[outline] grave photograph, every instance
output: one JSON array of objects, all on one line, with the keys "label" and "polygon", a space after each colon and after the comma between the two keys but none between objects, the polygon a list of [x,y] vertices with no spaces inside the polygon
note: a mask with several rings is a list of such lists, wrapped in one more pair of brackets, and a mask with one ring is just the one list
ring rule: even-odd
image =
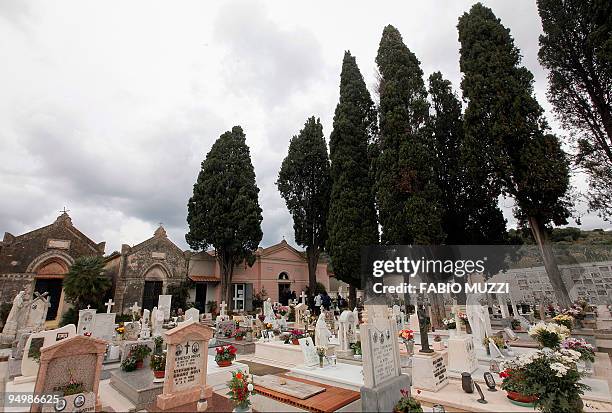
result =
[{"label": "grave photograph", "polygon": [[490,0],[345,2],[257,0],[150,2],[3,0],[0,4],[0,367],[0,412],[395,412],[612,412],[612,3],[608,0]]}]

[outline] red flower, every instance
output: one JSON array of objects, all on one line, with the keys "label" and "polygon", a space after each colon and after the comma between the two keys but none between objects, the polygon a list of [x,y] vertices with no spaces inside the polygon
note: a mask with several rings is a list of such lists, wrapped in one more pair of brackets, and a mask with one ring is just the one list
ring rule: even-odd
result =
[{"label": "red flower", "polygon": [[236,374],[236,378],[239,380],[242,380],[243,377],[242,372],[241,374],[240,372]]},{"label": "red flower", "polygon": [[218,354],[223,353],[224,350],[223,347],[216,347],[216,351]]},{"label": "red flower", "polygon": [[510,375],[508,370],[504,370],[499,373],[499,375],[502,379],[505,378],[509,377]]},{"label": "red flower", "polygon": [[421,394],[421,390],[419,389],[416,390],[417,394]]}]

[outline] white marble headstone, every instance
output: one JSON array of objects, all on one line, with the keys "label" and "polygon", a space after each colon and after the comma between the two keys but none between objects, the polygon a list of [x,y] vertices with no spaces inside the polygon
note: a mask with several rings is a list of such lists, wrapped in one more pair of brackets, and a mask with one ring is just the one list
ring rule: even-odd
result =
[{"label": "white marble headstone", "polygon": [[164,320],[168,320],[170,319],[171,309],[171,303],[172,295],[159,295],[157,308],[164,314]]},{"label": "white marble headstone", "polygon": [[113,338],[115,331],[115,313],[96,313],[94,319],[94,324],[92,334],[93,336],[109,341]]},{"label": "white marble headstone", "polygon": [[319,364],[319,358],[314,344],[311,337],[302,338],[298,339],[299,344],[301,349],[304,356],[304,366],[313,366]]},{"label": "white marble headstone", "polygon": [[86,333],[90,336],[93,332],[94,324],[94,319],[96,315],[96,309],[84,309],[79,311],[79,318],[77,328],[77,333],[80,335],[85,335]]},{"label": "white marble headstone", "polygon": [[24,352],[21,365],[22,381],[35,380],[39,369],[39,365],[32,356],[30,349],[47,347],[58,341],[75,336],[76,334],[76,327],[73,323],[57,329],[44,331],[31,334],[28,339],[24,348]]}]

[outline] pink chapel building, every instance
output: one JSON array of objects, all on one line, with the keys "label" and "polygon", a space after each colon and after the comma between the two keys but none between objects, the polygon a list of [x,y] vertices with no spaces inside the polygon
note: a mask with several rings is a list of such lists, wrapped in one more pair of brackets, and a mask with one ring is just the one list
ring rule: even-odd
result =
[{"label": "pink chapel building", "polygon": [[[298,298],[308,285],[308,264],[305,253],[294,248],[283,239],[281,242],[266,248],[257,248],[255,263],[251,267],[244,263],[235,267],[232,279],[231,293],[232,299],[231,307],[235,310],[253,311],[252,303],[253,297],[264,290],[266,294],[273,302],[280,301],[283,292],[287,289],[294,292]],[[202,309],[208,310],[207,302],[212,301],[221,302],[220,275],[220,267],[214,256],[214,251],[193,253],[189,259],[188,276],[195,284],[195,288],[191,291],[190,299]],[[330,279],[333,275],[328,269],[326,256],[322,256],[319,261],[316,272],[317,280],[330,292]],[[336,283],[334,278],[331,283],[333,288]]]}]

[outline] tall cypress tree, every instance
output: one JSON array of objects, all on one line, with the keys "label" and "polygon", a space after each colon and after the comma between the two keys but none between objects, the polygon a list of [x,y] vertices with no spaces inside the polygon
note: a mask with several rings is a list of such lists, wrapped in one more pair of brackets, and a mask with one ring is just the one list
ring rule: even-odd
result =
[{"label": "tall cypress tree", "polygon": [[330,153],[332,186],[328,222],[328,234],[327,249],[330,256],[336,278],[349,284],[349,305],[354,307],[356,300],[356,287],[360,287],[360,247],[378,244],[378,228],[369,171],[368,144],[377,127],[377,112],[354,57],[347,51],[344,56],[340,80],[340,99],[335,111],[333,129],[330,138]]},{"label": "tall cypress tree", "polygon": [[329,158],[323,132],[323,127],[319,120],[313,116],[307,120],[303,129],[291,139],[287,157],[283,160],[276,184],[293,218],[294,225],[295,239],[298,244],[306,248],[309,274],[309,290],[314,293],[316,286],[316,269],[320,254],[324,248],[327,240],[327,221],[331,187]]},{"label": "tall cypress tree", "polygon": [[189,199],[187,221],[189,225],[189,231],[186,235],[187,243],[196,250],[204,250],[211,246],[215,249],[216,257],[221,269],[221,297],[231,307],[231,285],[234,266],[245,260],[252,264],[256,250],[263,235],[261,228],[262,212],[258,202],[259,189],[256,184],[255,175],[244,133],[240,126],[234,126],[231,131],[225,132],[213,145],[202,164],[198,178],[193,188],[193,196]]},{"label": "tall cypress tree", "polygon": [[427,95],[419,60],[404,44],[400,32],[394,27],[389,25],[384,28],[376,59],[380,74],[379,92],[380,96],[380,134],[376,169],[377,201],[382,232],[381,239],[384,244],[437,244],[443,242],[444,236],[441,226],[442,209],[440,205],[432,152],[433,142],[430,131],[426,126],[429,107]]},{"label": "tall cypress tree", "polygon": [[588,173],[590,186],[588,196],[590,207],[598,211],[603,218],[612,222],[612,92],[612,3],[608,0],[538,0],[537,4],[544,32],[540,37],[539,60],[548,71],[549,86],[548,97],[564,126],[573,132],[577,149],[576,164]]},{"label": "tall cypress tree", "polygon": [[546,227],[552,223],[559,225],[567,223],[570,206],[566,199],[569,186],[569,170],[568,161],[556,137],[548,133],[548,126],[543,115],[543,110],[533,96],[533,75],[525,68],[520,66],[520,55],[509,32],[488,8],[478,3],[459,19],[460,66],[463,73],[462,90],[468,105],[465,114],[466,136],[480,147],[480,165],[488,174],[484,183],[514,198],[517,205],[515,213],[522,222],[528,223],[534,237],[540,248],[547,272],[561,305],[569,306],[571,302],[547,238]]},{"label": "tall cypress tree", "polygon": [[[432,103],[431,126],[435,142],[436,166],[439,187],[442,195],[441,200],[444,212],[442,220],[443,231],[447,234],[446,243],[452,245],[503,244],[507,242],[506,221],[498,204],[498,191],[491,191],[487,185],[483,185],[483,179],[487,175],[482,173],[480,146],[477,142],[467,140],[465,136],[461,103],[453,91],[451,82],[443,78],[441,72],[435,72],[429,78],[429,95]],[[489,270],[494,272],[498,271],[500,262]]]}]

